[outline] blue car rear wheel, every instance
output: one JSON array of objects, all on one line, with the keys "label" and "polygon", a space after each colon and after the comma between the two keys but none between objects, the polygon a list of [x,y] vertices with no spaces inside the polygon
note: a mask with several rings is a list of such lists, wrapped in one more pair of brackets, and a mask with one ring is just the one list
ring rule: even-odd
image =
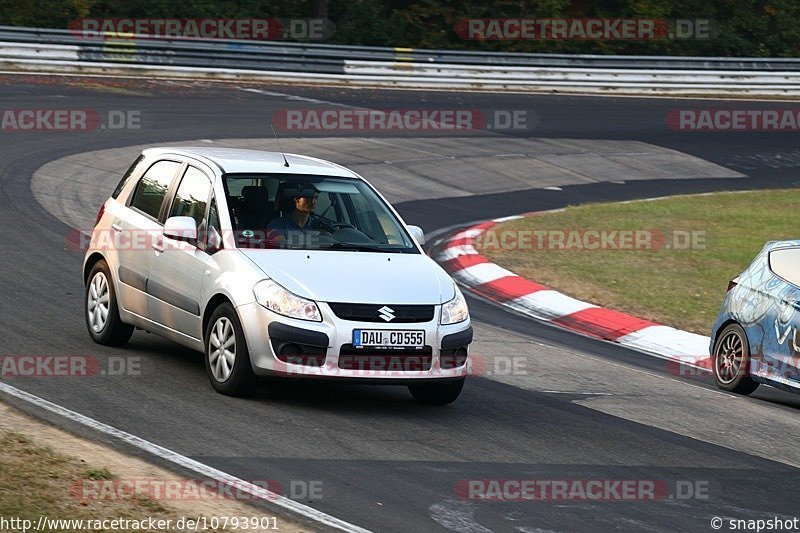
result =
[{"label": "blue car rear wheel", "polygon": [[730,324],[719,333],[715,344],[713,362],[713,371],[715,382],[720,389],[740,394],[751,394],[759,385],[750,378],[750,357],[748,340],[745,332],[739,324]]}]

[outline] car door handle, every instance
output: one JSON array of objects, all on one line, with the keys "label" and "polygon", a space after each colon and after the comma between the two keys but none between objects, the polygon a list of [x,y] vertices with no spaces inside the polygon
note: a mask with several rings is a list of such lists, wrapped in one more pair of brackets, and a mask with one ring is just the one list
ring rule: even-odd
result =
[{"label": "car door handle", "polygon": [[123,228],[122,227],[120,224],[116,223],[112,223],[111,228],[117,232],[121,232]]},{"label": "car door handle", "polygon": [[155,251],[159,253],[163,253],[165,249],[162,241],[156,241],[152,243],[152,247]]}]

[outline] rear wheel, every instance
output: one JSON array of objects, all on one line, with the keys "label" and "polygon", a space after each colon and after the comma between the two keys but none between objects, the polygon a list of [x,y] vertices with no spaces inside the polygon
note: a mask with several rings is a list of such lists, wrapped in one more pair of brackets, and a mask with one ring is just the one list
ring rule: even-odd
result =
[{"label": "rear wheel", "polygon": [[128,342],[134,332],[134,327],[124,323],[120,319],[117,302],[110,270],[105,260],[99,260],[93,267],[89,275],[85,293],[85,317],[88,331],[93,340],[99,344],[109,346],[123,346]]},{"label": "rear wheel", "polygon": [[713,361],[713,371],[715,382],[720,389],[740,394],[750,394],[758,387],[758,383],[752,380],[749,373],[750,363],[749,344],[744,330],[737,324],[730,324],[720,332],[715,343]]},{"label": "rear wheel", "polygon": [[463,388],[465,381],[465,377],[461,379],[438,383],[427,383],[413,384],[408,386],[410,392],[417,402],[429,405],[445,405],[454,402],[459,396]]},{"label": "rear wheel", "polygon": [[257,384],[257,380],[252,368],[244,334],[236,312],[232,305],[228,303],[223,303],[215,309],[208,324],[205,334],[205,366],[210,381],[215,390],[220,393],[231,396],[247,396],[255,391]]}]

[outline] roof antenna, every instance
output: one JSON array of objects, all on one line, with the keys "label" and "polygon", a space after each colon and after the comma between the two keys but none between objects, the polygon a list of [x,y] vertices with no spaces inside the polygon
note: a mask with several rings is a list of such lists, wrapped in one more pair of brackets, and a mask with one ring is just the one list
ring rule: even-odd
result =
[{"label": "roof antenna", "polygon": [[276,140],[280,150],[282,156],[284,160],[284,164],[285,168],[290,166],[281,146],[280,140],[279,139],[274,128],[274,125],[271,123],[270,125],[274,136]]}]

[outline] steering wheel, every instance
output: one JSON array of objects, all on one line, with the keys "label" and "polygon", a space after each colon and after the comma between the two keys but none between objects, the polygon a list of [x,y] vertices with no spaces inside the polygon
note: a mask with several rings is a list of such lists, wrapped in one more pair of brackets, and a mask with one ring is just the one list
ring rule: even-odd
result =
[{"label": "steering wheel", "polygon": [[345,222],[335,222],[327,226],[330,229],[340,229],[347,228],[358,229],[354,226]]}]

